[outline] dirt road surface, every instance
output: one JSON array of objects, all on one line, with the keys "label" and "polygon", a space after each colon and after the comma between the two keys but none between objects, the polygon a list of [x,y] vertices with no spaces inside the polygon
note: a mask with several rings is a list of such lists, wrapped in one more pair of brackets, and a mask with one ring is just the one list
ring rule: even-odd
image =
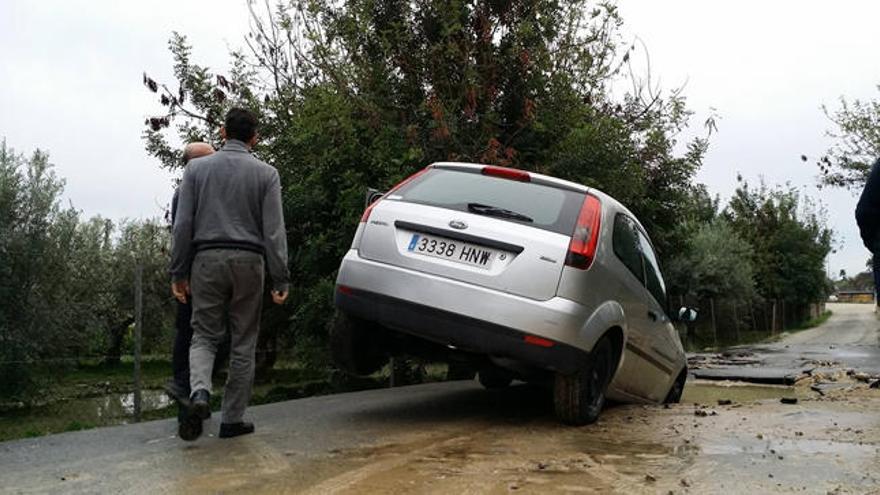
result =
[{"label": "dirt road surface", "polygon": [[[255,407],[251,411],[258,433],[226,441],[210,436],[189,444],[175,438],[173,420],[71,433],[0,444],[0,492],[7,493],[378,493],[480,494],[539,493],[880,493],[880,392],[842,367],[836,374],[804,377],[793,387],[696,380],[689,382],[683,403],[673,406],[612,405],[596,425],[578,428],[561,426],[553,418],[548,392],[522,384],[498,391],[485,391],[474,382],[453,382],[319,397]],[[866,327],[868,345],[877,346],[874,313],[842,311],[825,326],[802,338],[829,339],[827,331],[850,336],[848,318]],[[837,386],[818,393],[810,388],[815,381],[834,379]],[[217,418],[205,425],[216,433]]]},{"label": "dirt road surface", "polygon": [[819,327],[794,333],[782,339],[780,343],[786,345],[817,344],[840,345],[863,345],[880,346],[880,335],[878,321],[874,315],[872,305],[862,304],[827,303],[826,308],[832,312],[832,317],[823,325]]}]

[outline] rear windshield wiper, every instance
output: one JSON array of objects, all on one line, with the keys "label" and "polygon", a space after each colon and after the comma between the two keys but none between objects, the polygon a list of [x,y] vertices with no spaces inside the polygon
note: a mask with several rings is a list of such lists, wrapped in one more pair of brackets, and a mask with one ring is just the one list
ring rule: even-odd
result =
[{"label": "rear windshield wiper", "polygon": [[470,212],[484,215],[510,219],[532,223],[533,219],[520,213],[502,208],[478,203],[468,203],[467,207]]}]

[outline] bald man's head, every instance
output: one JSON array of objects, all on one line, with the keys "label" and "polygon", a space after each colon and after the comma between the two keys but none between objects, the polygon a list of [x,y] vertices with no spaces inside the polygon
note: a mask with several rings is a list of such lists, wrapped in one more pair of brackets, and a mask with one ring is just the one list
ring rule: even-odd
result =
[{"label": "bald man's head", "polygon": [[213,147],[207,143],[201,142],[194,142],[186,145],[183,152],[183,161],[185,166],[190,160],[209,155],[215,152],[214,151]]}]

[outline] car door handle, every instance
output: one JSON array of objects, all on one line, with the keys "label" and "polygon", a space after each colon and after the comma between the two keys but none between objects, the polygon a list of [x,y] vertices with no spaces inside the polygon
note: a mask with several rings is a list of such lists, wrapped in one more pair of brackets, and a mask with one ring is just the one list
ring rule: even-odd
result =
[{"label": "car door handle", "polygon": [[653,321],[658,321],[659,317],[659,316],[656,312],[649,310],[648,313],[648,317]]}]

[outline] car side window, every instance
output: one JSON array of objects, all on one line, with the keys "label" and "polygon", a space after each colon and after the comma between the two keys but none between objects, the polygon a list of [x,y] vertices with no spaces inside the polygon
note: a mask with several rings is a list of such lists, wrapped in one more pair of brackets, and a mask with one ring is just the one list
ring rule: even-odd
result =
[{"label": "car side window", "polygon": [[648,290],[662,307],[666,309],[666,301],[667,303],[665,284],[662,277],[657,259],[653,247],[645,234],[639,231],[638,236],[642,254],[644,258],[646,277],[646,286]]},{"label": "car side window", "polygon": [[645,279],[643,263],[639,245],[639,234],[638,229],[634,223],[626,216],[622,214],[618,214],[615,218],[612,239],[613,249],[616,255],[638,280],[644,285]]}]

